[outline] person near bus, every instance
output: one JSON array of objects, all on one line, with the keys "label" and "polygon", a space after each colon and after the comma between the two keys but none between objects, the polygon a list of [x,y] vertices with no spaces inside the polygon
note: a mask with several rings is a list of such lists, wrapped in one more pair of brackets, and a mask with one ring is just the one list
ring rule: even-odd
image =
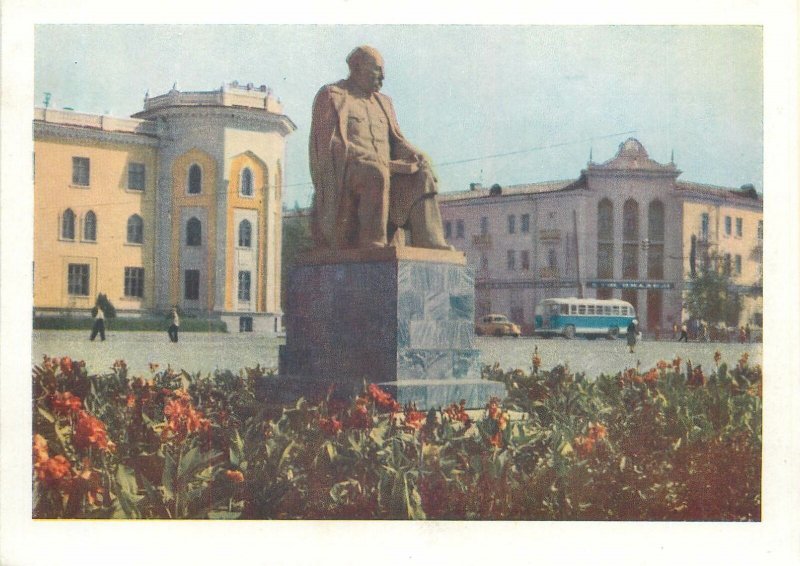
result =
[{"label": "person near bus", "polygon": [[171,324],[168,329],[168,334],[171,342],[176,343],[178,342],[178,331],[180,323],[179,314],[178,316],[177,308],[173,307],[171,314]]},{"label": "person near bus", "polygon": [[94,341],[99,332],[101,341],[105,341],[105,335],[104,312],[102,308],[98,305],[96,305],[93,310],[94,310],[94,321],[92,329],[90,336],[90,341]]},{"label": "person near bus", "polygon": [[681,327],[680,338],[679,336],[678,342],[682,341],[687,342],[688,342],[688,328],[686,323],[683,323]]},{"label": "person near bus", "polygon": [[627,328],[627,342],[629,349],[630,353],[634,353],[634,348],[636,344],[637,340],[637,329],[638,321],[634,318],[630,323]]}]

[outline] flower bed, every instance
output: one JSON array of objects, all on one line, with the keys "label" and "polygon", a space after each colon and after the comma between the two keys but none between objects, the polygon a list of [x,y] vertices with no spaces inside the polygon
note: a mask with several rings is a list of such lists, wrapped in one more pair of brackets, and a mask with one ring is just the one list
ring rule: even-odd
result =
[{"label": "flower bed", "polygon": [[298,403],[286,408],[256,397],[260,380],[278,378],[259,368],[201,376],[151,366],[150,375],[130,377],[121,359],[105,374],[88,376],[82,362],[46,357],[33,371],[33,485],[35,518],[462,519],[760,520],[762,368],[749,366],[746,354],[731,369],[718,358],[712,372],[675,359],[646,370],[636,368],[590,380],[562,366],[541,372],[541,358],[534,354],[531,372],[486,367],[485,377],[506,383],[508,399],[492,399],[477,417],[460,404],[426,412],[402,406],[374,384],[351,402]]}]

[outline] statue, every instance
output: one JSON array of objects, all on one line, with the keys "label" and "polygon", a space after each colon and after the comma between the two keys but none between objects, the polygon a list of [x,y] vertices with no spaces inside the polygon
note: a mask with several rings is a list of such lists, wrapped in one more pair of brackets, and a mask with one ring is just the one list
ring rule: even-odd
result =
[{"label": "statue", "polygon": [[379,92],[384,77],[382,56],[373,47],[361,46],[352,51],[346,60],[350,70],[349,78],[321,88],[314,101],[310,140],[310,166],[314,189],[312,220],[312,234],[316,247],[333,249],[352,248],[382,248],[388,245],[404,245],[404,229],[410,232],[412,247],[453,250],[444,239],[441,217],[436,200],[436,179],[427,158],[406,140],[400,132],[391,99]]}]

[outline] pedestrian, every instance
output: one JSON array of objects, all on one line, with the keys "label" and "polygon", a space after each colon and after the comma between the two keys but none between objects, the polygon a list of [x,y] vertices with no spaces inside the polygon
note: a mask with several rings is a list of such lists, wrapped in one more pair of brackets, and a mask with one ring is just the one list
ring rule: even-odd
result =
[{"label": "pedestrian", "polygon": [[679,335],[678,334],[679,328],[677,323],[674,323],[672,328],[672,332],[673,338],[674,339],[678,338]]},{"label": "pedestrian", "polygon": [[630,353],[634,353],[634,348],[636,344],[637,338],[637,330],[638,320],[634,319],[630,323],[627,328],[627,342],[629,349]]},{"label": "pedestrian", "polygon": [[94,321],[92,329],[90,336],[90,341],[94,341],[99,332],[101,341],[105,341],[105,326],[104,321],[105,315],[103,309],[97,303],[93,309],[94,313]]},{"label": "pedestrian", "polygon": [[688,342],[688,328],[686,323],[683,323],[681,327],[680,336],[678,340],[679,343],[681,341]]},{"label": "pedestrian", "polygon": [[747,343],[751,343],[751,328],[748,322],[745,327],[745,334]]},{"label": "pedestrian", "polygon": [[746,334],[745,328],[742,326],[740,326],[739,331],[739,343],[745,343],[746,339],[747,339]]},{"label": "pedestrian", "polygon": [[176,343],[178,342],[178,331],[180,323],[177,307],[173,307],[171,313],[171,323],[168,329],[168,335],[171,342]]}]

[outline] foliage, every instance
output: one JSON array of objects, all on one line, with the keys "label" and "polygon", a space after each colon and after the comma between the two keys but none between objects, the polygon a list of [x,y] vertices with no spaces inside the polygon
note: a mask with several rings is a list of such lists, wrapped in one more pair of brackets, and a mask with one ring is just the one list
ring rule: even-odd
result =
[{"label": "foliage", "polygon": [[483,410],[468,411],[463,403],[424,412],[398,403],[374,384],[350,403],[329,399],[316,405],[301,399],[288,408],[257,397],[258,383],[276,377],[259,368],[201,376],[152,366],[149,377],[131,377],[121,359],[107,373],[89,376],[81,362],[46,357],[33,371],[33,458],[34,516],[41,518],[144,518],[467,519],[760,520],[761,367],[749,365],[746,355],[731,369],[717,355],[713,372],[677,359],[645,371],[635,368],[589,380],[563,366],[541,372],[541,357],[535,353],[532,372],[486,367],[485,377],[505,382],[509,392],[507,400],[491,399]]},{"label": "foliage", "polygon": [[[87,317],[74,317],[68,316],[62,317],[38,316],[33,318],[33,330],[91,330],[94,321]],[[113,331],[152,331],[165,332],[168,325],[165,321],[166,315],[161,318],[141,318],[117,317],[113,323]],[[200,318],[191,318],[181,315],[180,332],[227,332],[227,325],[223,321]]]},{"label": "foliage", "polygon": [[712,323],[724,322],[732,326],[737,326],[742,306],[741,300],[738,294],[732,291],[732,280],[727,268],[719,268],[713,267],[719,263],[715,258],[710,263],[710,267],[701,270],[691,278],[691,285],[685,296],[686,308],[692,317]]},{"label": "foliage", "polygon": [[310,225],[309,221],[310,217],[306,214],[302,214],[299,207],[296,202],[294,211],[298,214],[293,217],[285,218],[283,222],[282,234],[281,259],[283,267],[281,277],[282,292],[281,296],[284,301],[287,295],[287,289],[288,277],[292,267],[298,255],[311,249],[312,247],[312,239]]}]

